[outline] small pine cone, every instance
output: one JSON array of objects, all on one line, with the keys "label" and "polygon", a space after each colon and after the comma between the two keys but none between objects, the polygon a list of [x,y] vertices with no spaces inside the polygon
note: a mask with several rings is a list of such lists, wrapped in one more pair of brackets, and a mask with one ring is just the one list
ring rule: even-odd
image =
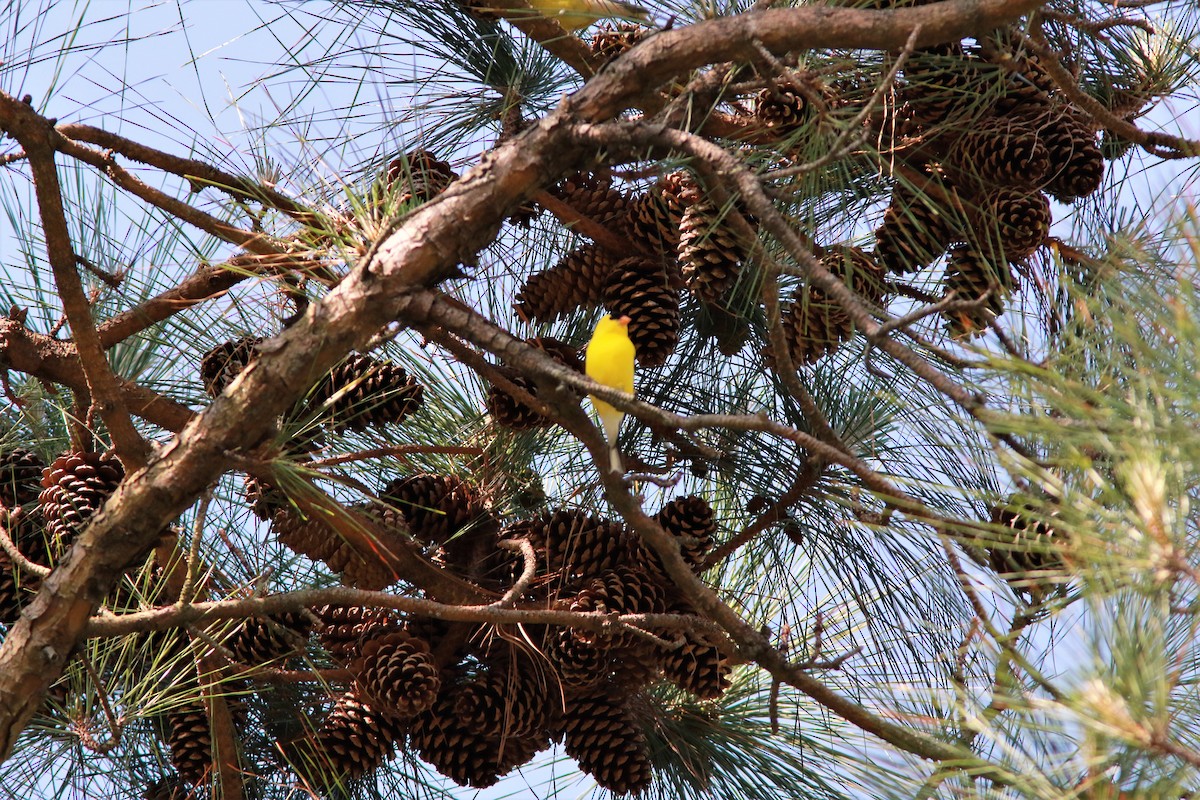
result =
[{"label": "small pine cone", "polygon": [[501,534],[502,539],[528,538],[535,549],[545,561],[547,572],[562,570],[569,576],[590,576],[612,569],[629,560],[632,554],[629,541],[620,523],[593,517],[579,510],[559,509],[529,520],[523,520],[506,527]]},{"label": "small pine cone", "polygon": [[271,484],[247,475],[244,479],[244,497],[255,516],[264,521],[271,520],[279,510],[291,507],[289,501],[283,491]]},{"label": "small pine cone", "polygon": [[352,779],[360,777],[376,769],[390,757],[398,739],[402,738],[402,730],[384,715],[369,705],[353,691],[341,695],[312,737],[313,760],[329,778],[339,779],[345,777]]},{"label": "small pine cone", "polygon": [[311,609],[323,624],[318,633],[320,642],[334,659],[349,664],[357,655],[363,639],[372,638],[376,633],[394,626],[395,618],[393,613],[387,609],[358,606],[322,606]]},{"label": "small pine cone", "polygon": [[296,553],[318,561],[326,562],[342,546],[342,541],[338,534],[323,520],[313,517],[306,517],[293,508],[286,507],[277,509],[271,521],[271,528],[280,542]]},{"label": "small pine cone", "polygon": [[980,212],[977,230],[980,240],[974,243],[981,252],[992,255],[993,259],[1017,262],[1031,255],[1045,240],[1049,233],[1051,222],[1051,212],[1048,198],[1040,192],[1031,193],[1027,190],[997,189],[989,196]]},{"label": "small pine cone", "polygon": [[544,731],[549,722],[552,710],[547,693],[547,688],[541,668],[528,663],[489,668],[475,679],[459,688],[455,700],[455,710],[461,719],[481,732],[491,732],[504,737],[532,737]]},{"label": "small pine cone", "polygon": [[[498,386],[491,386],[486,397],[487,409],[497,423],[516,430],[528,430],[546,427],[552,424],[550,419],[539,413]],[[551,337],[536,338],[527,339],[528,343],[545,351],[561,364],[582,373],[583,367],[576,348]],[[510,368],[501,366],[497,368],[506,378],[532,395],[537,396],[536,385],[533,380]]]},{"label": "small pine cone", "polygon": [[38,499],[45,526],[47,540],[53,549],[65,548],[116,489],[124,477],[123,465],[111,452],[99,453],[80,452],[61,455],[44,471],[41,483],[43,488]]},{"label": "small pine cone", "polygon": [[979,121],[961,136],[950,150],[947,165],[964,185],[986,185],[1034,188],[1042,185],[1050,169],[1050,155],[1037,130],[1021,117],[998,117],[992,116]]},{"label": "small pine cone", "polygon": [[685,208],[681,217],[678,257],[682,267],[683,278],[689,290],[706,304],[720,306],[737,281],[748,247],[724,220],[725,215],[710,201],[702,197]]},{"label": "small pine cone", "polygon": [[1046,191],[1061,202],[1067,203],[1089,196],[1098,190],[1103,182],[1105,171],[1104,155],[1097,144],[1095,134],[1080,123],[1069,127],[1069,141],[1065,134],[1055,141],[1056,147],[1050,150],[1052,176],[1046,186]]},{"label": "small pine cone", "polygon": [[635,256],[619,262],[609,275],[604,288],[604,307],[614,318],[628,316],[631,320],[628,329],[640,365],[649,367],[658,366],[664,363],[678,343],[680,322],[678,291],[670,287],[670,281],[661,263],[651,259]]},{"label": "small pine cone", "polygon": [[1053,580],[1054,573],[1061,573],[1066,567],[1062,552],[1063,536],[1045,521],[1033,519],[1034,505],[1014,497],[1008,504],[991,507],[991,523],[1004,529],[987,549],[991,566],[1009,585],[1014,591],[1036,603],[1062,590],[1062,584]]},{"label": "small pine cone", "polygon": [[1005,301],[1013,289],[1014,282],[1011,270],[1005,262],[994,263],[967,245],[951,249],[947,263],[944,281],[947,292],[954,291],[960,300],[974,300],[987,294],[987,299],[980,307],[972,309],[961,309],[944,312],[948,332],[954,337],[963,338],[983,333],[991,322],[1003,312]]},{"label": "small pine cone", "polygon": [[954,227],[947,211],[927,198],[915,196],[913,192],[898,186],[893,190],[892,197],[881,224],[875,231],[876,246],[873,254],[877,262],[893,272],[902,274],[917,271],[932,264],[948,248],[955,238]]},{"label": "small pine cone", "polygon": [[27,601],[32,598],[36,586],[20,574],[17,567],[13,564],[6,554],[0,551],[0,624],[10,625],[16,621],[22,609]]},{"label": "small pine cone", "polygon": [[[494,523],[486,506],[473,488],[456,476],[424,473],[393,480],[380,490],[379,497],[385,503],[401,511],[407,520],[411,534],[419,540],[431,544],[445,545],[454,537],[457,545],[465,545],[490,531]],[[464,535],[464,528],[470,531]]]},{"label": "small pine cone", "polygon": [[200,364],[200,376],[205,390],[212,398],[220,395],[224,390],[250,362],[256,355],[256,346],[262,341],[262,337],[250,337],[246,336],[220,344],[207,351],[202,357]]},{"label": "small pine cone", "polygon": [[882,304],[889,292],[884,268],[877,264],[872,255],[856,247],[839,245],[830,248],[821,258],[821,263],[827,270],[840,277],[855,293],[871,304]]},{"label": "small pine cone", "polygon": [[170,752],[170,760],[181,778],[189,784],[198,785],[206,783],[212,764],[212,741],[208,713],[201,704],[180,707],[167,715],[168,733],[167,739]]},{"label": "small pine cone", "polygon": [[602,289],[605,280],[616,260],[605,250],[594,244],[585,244],[573,251],[553,267],[531,275],[517,292],[514,308],[522,318],[532,322],[551,322],[580,308],[598,305],[602,299]]},{"label": "small pine cone", "polygon": [[901,97],[911,110],[914,120],[920,125],[928,127],[954,120],[960,120],[970,115],[977,104],[984,77],[978,64],[966,57],[960,43],[948,43],[943,45],[915,50],[904,66],[904,84],[901,90]]},{"label": "small pine cone", "polygon": [[610,670],[610,653],[596,643],[580,638],[569,628],[552,629],[547,638],[545,653],[564,686],[579,688],[593,686],[607,678]]},{"label": "small pine cone", "polygon": [[458,176],[447,163],[439,160],[430,151],[423,149],[416,149],[390,162],[387,169],[387,182],[399,196],[399,202],[405,204],[412,202],[419,204],[427,202],[449,186]]},{"label": "small pine cone", "polygon": [[450,689],[442,692],[433,706],[414,719],[409,746],[440,773],[460,784],[477,788],[484,788],[493,785],[516,765],[511,763],[512,755],[502,759],[500,739],[478,731],[455,714],[457,691]]},{"label": "small pine cone", "polygon": [[727,655],[716,645],[706,640],[705,635],[686,631],[682,633],[683,644],[676,649],[662,653],[661,662],[664,676],[681,689],[703,699],[715,699],[720,697],[730,685],[729,675],[732,670]]},{"label": "small pine cone", "polygon": [[[570,603],[570,610],[583,613],[596,612],[610,614],[650,613],[663,613],[666,609],[664,589],[654,576],[640,567],[622,566],[590,579]],[[576,635],[589,634],[584,631],[578,631]]]},{"label": "small pine cone", "polygon": [[582,216],[604,225],[614,225],[619,228],[628,215],[629,200],[626,195],[612,186],[612,176],[580,173],[566,179],[551,189],[550,193],[561,199]]},{"label": "small pine cone", "polygon": [[315,388],[308,401],[308,407],[319,420],[332,426],[335,431],[357,430],[399,423],[419,409],[423,401],[424,388],[401,367],[390,362],[378,360],[353,352],[329,373]]},{"label": "small pine cone", "polygon": [[242,621],[227,638],[224,644],[239,662],[246,665],[259,665],[289,656],[302,650],[313,625],[308,615],[294,612],[282,612],[265,617],[251,617]]},{"label": "small pine cone", "polygon": [[689,173],[678,171],[664,176],[648,191],[638,195],[630,201],[626,226],[637,241],[642,242],[652,251],[671,256],[672,262],[677,251],[680,237],[680,225],[686,204],[681,196],[693,186]]},{"label": "small pine cone", "polygon": [[[809,123],[826,108],[833,103],[834,97],[831,88],[809,74],[799,74],[789,81],[778,80],[772,85],[761,90],[755,98],[754,111],[755,120],[763,127],[782,136],[792,133]],[[797,80],[804,81],[803,87],[795,85]]]},{"label": "small pine cone", "polygon": [[0,508],[14,508],[36,501],[41,490],[40,481],[46,465],[37,453],[23,448],[17,448],[0,453]]},{"label": "small pine cone", "polygon": [[837,304],[829,300],[818,290],[807,287],[803,287],[797,291],[793,301],[782,309],[781,324],[793,364],[798,366],[812,364],[824,356],[835,351],[854,335],[854,326],[848,314]]},{"label": "small pine cone", "polygon": [[652,774],[645,734],[635,723],[629,711],[628,698],[605,685],[593,692],[570,699],[563,718],[564,751],[578,762],[580,768],[592,776],[599,785],[617,794],[635,793],[646,789],[651,782]]},{"label": "small pine cone", "polygon": [[171,775],[155,780],[147,785],[141,796],[142,800],[195,800],[195,795],[188,791],[185,785],[177,775]]},{"label": "small pine cone", "polygon": [[391,557],[405,550],[410,541],[404,515],[396,509],[377,505],[355,504],[346,510],[362,521],[347,520],[368,537],[363,547],[352,545],[350,541],[331,529],[330,535],[334,548],[325,561],[329,568],[341,576],[343,584],[366,590],[378,591],[393,585],[399,578],[391,564]]},{"label": "small pine cone", "polygon": [[693,495],[674,499],[659,511],[656,518],[665,531],[681,539],[681,551],[684,558],[694,569],[701,565],[711,546],[717,527],[714,513],[710,505],[701,497]]},{"label": "small pine cone", "polygon": [[591,53],[604,62],[611,61],[631,49],[649,33],[649,28],[631,23],[618,23],[614,25],[606,23],[591,38],[590,45]]},{"label": "small pine cone", "polygon": [[396,628],[378,632],[365,641],[353,667],[357,675],[357,684],[362,695],[378,708],[395,717],[405,718],[415,716],[433,705],[441,686],[441,678],[427,641],[412,636],[403,630]]}]

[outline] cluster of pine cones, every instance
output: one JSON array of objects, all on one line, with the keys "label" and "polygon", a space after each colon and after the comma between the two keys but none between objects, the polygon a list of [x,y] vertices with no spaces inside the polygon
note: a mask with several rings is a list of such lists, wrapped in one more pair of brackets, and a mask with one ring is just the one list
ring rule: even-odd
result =
[{"label": "cluster of pine cones", "polygon": [[[874,251],[838,245],[822,250],[822,264],[845,281],[869,307],[885,307],[891,290],[886,275],[918,272],[946,256],[945,290],[974,305],[945,312],[947,332],[958,338],[981,333],[1002,310],[1016,283],[1012,265],[1026,261],[1047,239],[1051,222],[1049,196],[1068,203],[1097,191],[1106,169],[1093,122],[1063,96],[1035,59],[1004,40],[966,51],[959,43],[913,52],[899,81],[901,105],[895,113],[879,115],[897,164],[891,199],[876,230]],[[681,291],[688,291],[713,315],[737,311],[731,299],[753,245],[729,220],[735,213],[754,223],[735,202],[721,206],[687,170],[666,174],[647,190],[629,193],[602,171],[567,178],[551,191],[578,214],[602,225],[632,247],[619,255],[597,244],[583,244],[548,269],[526,276],[513,307],[527,321],[548,322],[581,308],[598,307],[633,319],[629,329],[642,366],[659,366],[673,351],[679,339]],[[759,143],[785,142],[790,149],[832,117],[856,110],[834,84],[813,73],[801,71],[773,79],[745,104],[736,104],[747,137]],[[854,325],[842,307],[811,286],[802,286],[783,308],[783,325],[793,364],[807,365],[834,351],[854,335]],[[603,31],[593,39],[593,52],[610,58],[626,50],[641,34],[630,25]],[[742,341],[718,342],[727,353],[740,347]]]}]

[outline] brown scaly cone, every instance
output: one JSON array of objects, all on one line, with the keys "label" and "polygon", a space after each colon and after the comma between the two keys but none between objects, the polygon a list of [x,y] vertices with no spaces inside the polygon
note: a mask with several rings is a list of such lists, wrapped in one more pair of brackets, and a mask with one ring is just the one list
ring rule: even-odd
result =
[{"label": "brown scaly cone", "polygon": [[392,160],[388,166],[386,176],[387,181],[392,190],[399,193],[399,203],[405,205],[411,202],[422,204],[436,196],[458,177],[448,163],[440,160],[430,151],[423,149],[416,149],[408,153],[405,157]]},{"label": "brown scaly cone", "polygon": [[[623,566],[590,579],[570,602],[570,611],[585,613],[600,613],[614,615],[637,613],[662,613],[666,612],[665,589],[660,577],[640,567]],[[581,641],[607,647],[614,644],[612,637],[583,629],[573,630],[573,636]],[[629,634],[616,637],[619,643],[633,635]]]},{"label": "brown scaly cone", "polygon": [[609,275],[604,288],[604,307],[616,319],[627,315],[631,320],[628,327],[629,336],[634,345],[638,364],[645,367],[662,366],[678,344],[680,324],[678,294],[661,262],[638,256],[621,260]]},{"label": "brown scaly cone", "polygon": [[632,555],[631,541],[620,523],[591,516],[580,510],[559,509],[528,520],[519,521],[508,526],[501,532],[501,538],[512,540],[526,538],[531,542],[546,572],[562,571],[565,578],[594,575],[612,569],[629,560]]},{"label": "brown scaly cone", "polygon": [[664,257],[669,256],[672,271],[678,268],[674,263],[679,244],[681,222],[686,204],[685,195],[696,190],[690,174],[684,171],[675,171],[660,178],[651,189],[631,199],[625,224],[635,238],[653,252],[661,253]]},{"label": "brown scaly cone", "polygon": [[629,50],[643,39],[651,31],[647,27],[629,23],[605,24],[591,37],[590,46],[591,53],[604,62],[611,61]]},{"label": "brown scaly cone", "polygon": [[759,125],[781,137],[787,136],[803,127],[828,109],[833,103],[835,98],[832,89],[810,73],[792,74],[789,80],[778,79],[757,93],[754,104],[754,118]]},{"label": "brown scaly cone", "polygon": [[249,363],[256,355],[256,346],[262,341],[262,337],[253,337],[247,336],[222,343],[210,349],[202,356],[200,364],[200,377],[205,390],[212,397],[219,395]]},{"label": "brown scaly cone", "polygon": [[476,544],[494,540],[496,524],[483,500],[471,486],[456,476],[424,473],[393,480],[379,491],[381,501],[399,510],[407,520],[410,533],[419,541],[441,545],[450,561],[457,563],[462,557],[469,557]]},{"label": "brown scaly cone", "polygon": [[198,800],[198,795],[190,793],[178,776],[172,775],[155,780],[147,785],[141,796],[142,800]]},{"label": "brown scaly cone", "polygon": [[1007,263],[989,260],[969,246],[959,246],[951,249],[947,262],[944,283],[947,292],[954,291],[960,300],[974,300],[988,294],[987,298],[980,307],[972,309],[967,308],[944,312],[947,330],[954,338],[964,338],[983,333],[993,321],[1003,312],[1005,303],[1014,288],[1014,278]]},{"label": "brown scaly cone", "polygon": [[607,679],[611,670],[611,653],[595,642],[586,641],[569,628],[554,628],[548,633],[545,645],[545,655],[564,686],[577,689],[591,687]]},{"label": "brown scaly cone", "polygon": [[875,234],[876,244],[873,257],[879,264],[892,272],[903,274],[918,271],[930,265],[939,258],[956,238],[951,212],[934,202],[932,198],[918,196],[910,190],[898,185],[893,191],[891,201]]},{"label": "brown scaly cone", "polygon": [[168,734],[167,739],[172,763],[181,778],[189,784],[198,785],[206,782],[212,766],[212,741],[208,715],[203,705],[195,704],[181,707],[167,715]]},{"label": "brown scaly cone", "polygon": [[566,179],[551,189],[550,193],[562,200],[575,211],[595,222],[619,228],[628,213],[629,199],[624,193],[613,187],[611,175],[588,173],[579,173]]},{"label": "brown scaly cone", "polygon": [[594,244],[585,244],[570,253],[553,267],[531,275],[517,292],[514,308],[522,318],[532,322],[551,322],[580,308],[598,305],[603,298],[602,289],[605,280],[616,262],[607,251]]},{"label": "brown scaly cone", "polygon": [[1048,198],[1040,192],[1017,189],[995,189],[986,197],[979,211],[974,232],[977,239],[972,243],[978,252],[991,256],[992,260],[1017,262],[1031,255],[1045,240],[1049,233],[1052,217]]},{"label": "brown scaly cone", "polygon": [[978,112],[977,105],[984,79],[979,64],[966,56],[960,43],[955,42],[915,50],[904,68],[904,81],[899,95],[911,110],[914,118],[920,125],[928,127],[954,121],[960,121]]},{"label": "brown scaly cone", "polygon": [[388,361],[381,361],[353,352],[329,373],[314,389],[308,401],[308,408],[323,423],[340,432],[349,429],[362,431],[369,427],[382,427],[388,424],[398,424],[422,406],[424,388],[401,367]]},{"label": "brown scaly cone", "polygon": [[1015,592],[1035,604],[1063,591],[1066,585],[1053,579],[1067,568],[1063,555],[1064,537],[1046,521],[1032,519],[1033,505],[1014,496],[1006,505],[999,505],[991,507],[991,523],[1003,527],[994,544],[987,547],[990,564]]},{"label": "brown scaly cone", "polygon": [[46,540],[55,558],[60,555],[104,502],[117,488],[124,476],[123,466],[112,452],[98,453],[78,452],[61,455],[44,471],[41,483],[43,488],[38,499],[45,528]]},{"label": "brown scaly cone", "polygon": [[294,612],[281,612],[265,617],[251,617],[241,621],[223,644],[242,665],[259,665],[287,657],[301,651],[313,626],[312,620],[305,614]]},{"label": "brown scaly cone", "polygon": [[523,660],[502,667],[490,662],[488,668],[474,679],[458,688],[455,697],[455,712],[461,720],[481,732],[488,731],[504,737],[536,737],[544,732],[552,717],[551,690],[549,684],[554,678],[543,675],[544,667]]},{"label": "brown scaly cone", "polygon": [[977,185],[1033,189],[1042,186],[1050,170],[1050,155],[1036,128],[1021,117],[1002,117],[992,116],[976,122],[956,141],[947,158],[946,167],[956,178],[956,182],[964,186]]},{"label": "brown scaly cone", "polygon": [[40,481],[46,465],[37,453],[23,448],[17,448],[0,453],[0,508],[10,509],[25,505],[38,499],[41,488]]},{"label": "brown scaly cone", "polygon": [[653,778],[645,734],[635,723],[630,713],[627,694],[606,685],[594,690],[568,699],[562,722],[565,752],[578,762],[579,767],[593,777],[600,786],[617,794],[635,793],[646,789]]},{"label": "brown scaly cone", "polygon": [[396,620],[395,614],[387,609],[359,606],[319,606],[310,610],[324,623],[318,632],[320,642],[335,660],[348,664],[358,656],[361,643],[378,632],[392,628]]},{"label": "brown scaly cone", "polygon": [[1105,161],[1098,144],[1096,134],[1086,116],[1067,105],[1057,103],[1049,107],[1034,106],[1020,109],[1014,113],[1035,129],[1048,154],[1049,166],[1042,189],[1061,202],[1068,203],[1094,193],[1102,184],[1105,171]]},{"label": "brown scaly cone", "polygon": [[656,520],[664,530],[679,539],[683,558],[694,570],[701,565],[712,546],[714,536],[717,530],[715,515],[710,505],[702,497],[692,495],[674,499],[663,507],[656,516]]},{"label": "brown scaly cone", "polygon": [[432,706],[441,687],[441,678],[427,642],[399,628],[380,629],[362,644],[359,655],[352,666],[356,674],[358,692],[377,708],[397,718],[408,718],[420,713]]},{"label": "brown scaly cone", "polygon": [[302,762],[297,767],[315,766],[323,778],[331,782],[359,778],[381,766],[391,756],[397,741],[403,738],[403,730],[394,722],[368,704],[351,690],[341,696],[302,750],[303,761],[312,760],[308,765]]},{"label": "brown scaly cone", "polygon": [[24,605],[33,597],[37,587],[23,576],[5,553],[0,552],[0,624],[9,625],[16,621]]},{"label": "brown scaly cone", "polygon": [[477,788],[484,788],[492,785],[519,764],[512,763],[514,750],[510,749],[506,756],[502,755],[503,739],[480,732],[456,716],[457,691],[452,687],[442,691],[434,705],[414,720],[409,745],[417,751],[418,755],[440,773],[460,784]]},{"label": "brown scaly cone", "polygon": [[[682,634],[682,645],[676,649],[663,652],[661,663],[664,676],[681,689],[703,699],[715,699],[720,697],[730,685],[729,675],[732,669],[727,655],[703,634],[685,630]],[[667,639],[672,638],[673,633],[664,632]]]},{"label": "brown scaly cone", "polygon": [[352,517],[361,517],[374,523],[373,527],[362,531],[371,538],[365,550],[350,544],[327,519],[315,516],[305,516],[293,507],[280,508],[272,518],[272,530],[280,542],[296,553],[326,564],[332,571],[340,574],[345,584],[368,590],[380,590],[393,584],[397,578],[385,558],[388,553],[396,553],[408,545],[404,516],[396,510],[370,505],[359,504],[346,508],[345,525],[361,524]]},{"label": "brown scaly cone", "polygon": [[[817,287],[803,286],[797,290],[792,302],[782,309],[781,323],[793,363],[797,365],[811,364],[836,350],[854,335],[854,327],[849,315],[840,305],[828,298]],[[857,248],[839,246],[829,250],[821,259],[821,264],[831,272],[842,277],[849,287],[867,303],[882,304],[888,292],[884,271],[869,255]]]},{"label": "brown scaly cone", "polygon": [[338,549],[341,543],[340,537],[322,520],[301,515],[296,509],[289,507],[277,509],[271,519],[271,528],[280,542],[296,553],[318,561],[326,562]]},{"label": "brown scaly cone", "polygon": [[[686,199],[688,203],[681,218],[678,256],[684,281],[690,291],[705,304],[721,307],[737,281],[744,260],[748,253],[748,247],[725,220],[726,215],[697,188]],[[735,209],[729,209],[728,214],[738,213]]]},{"label": "brown scaly cone", "polygon": [[[498,386],[491,386],[486,397],[486,406],[496,423],[517,430],[528,430],[548,427],[552,421]],[[530,344],[546,352],[559,363],[582,373],[583,367],[576,348],[551,337],[535,338],[525,340]],[[509,380],[533,395],[537,396],[537,387],[533,380],[508,367],[498,367],[499,371]]]}]

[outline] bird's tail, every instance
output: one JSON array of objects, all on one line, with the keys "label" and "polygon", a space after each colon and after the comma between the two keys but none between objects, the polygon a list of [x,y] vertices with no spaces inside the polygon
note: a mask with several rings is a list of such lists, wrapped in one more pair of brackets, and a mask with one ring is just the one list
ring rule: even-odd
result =
[{"label": "bird's tail", "polygon": [[610,445],[610,469],[619,474],[624,474],[624,470],[620,451],[614,440],[614,442]]}]

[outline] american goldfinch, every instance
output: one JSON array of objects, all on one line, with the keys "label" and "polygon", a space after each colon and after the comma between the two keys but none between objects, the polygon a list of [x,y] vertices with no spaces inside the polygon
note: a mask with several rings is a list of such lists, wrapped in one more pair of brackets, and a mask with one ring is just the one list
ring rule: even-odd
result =
[{"label": "american goldfinch", "polygon": [[527,0],[530,6],[545,16],[556,19],[563,28],[569,33],[586,27],[603,18],[612,18],[632,19],[649,22],[648,10],[635,4],[615,0]]},{"label": "american goldfinch", "polygon": [[[633,390],[635,348],[628,334],[629,317],[625,316],[615,319],[606,315],[600,319],[586,348],[585,361],[585,373],[600,384],[632,394]],[[606,402],[594,396],[588,395],[602,423],[610,449],[612,471],[624,473],[617,440],[619,428],[625,414]]]}]

